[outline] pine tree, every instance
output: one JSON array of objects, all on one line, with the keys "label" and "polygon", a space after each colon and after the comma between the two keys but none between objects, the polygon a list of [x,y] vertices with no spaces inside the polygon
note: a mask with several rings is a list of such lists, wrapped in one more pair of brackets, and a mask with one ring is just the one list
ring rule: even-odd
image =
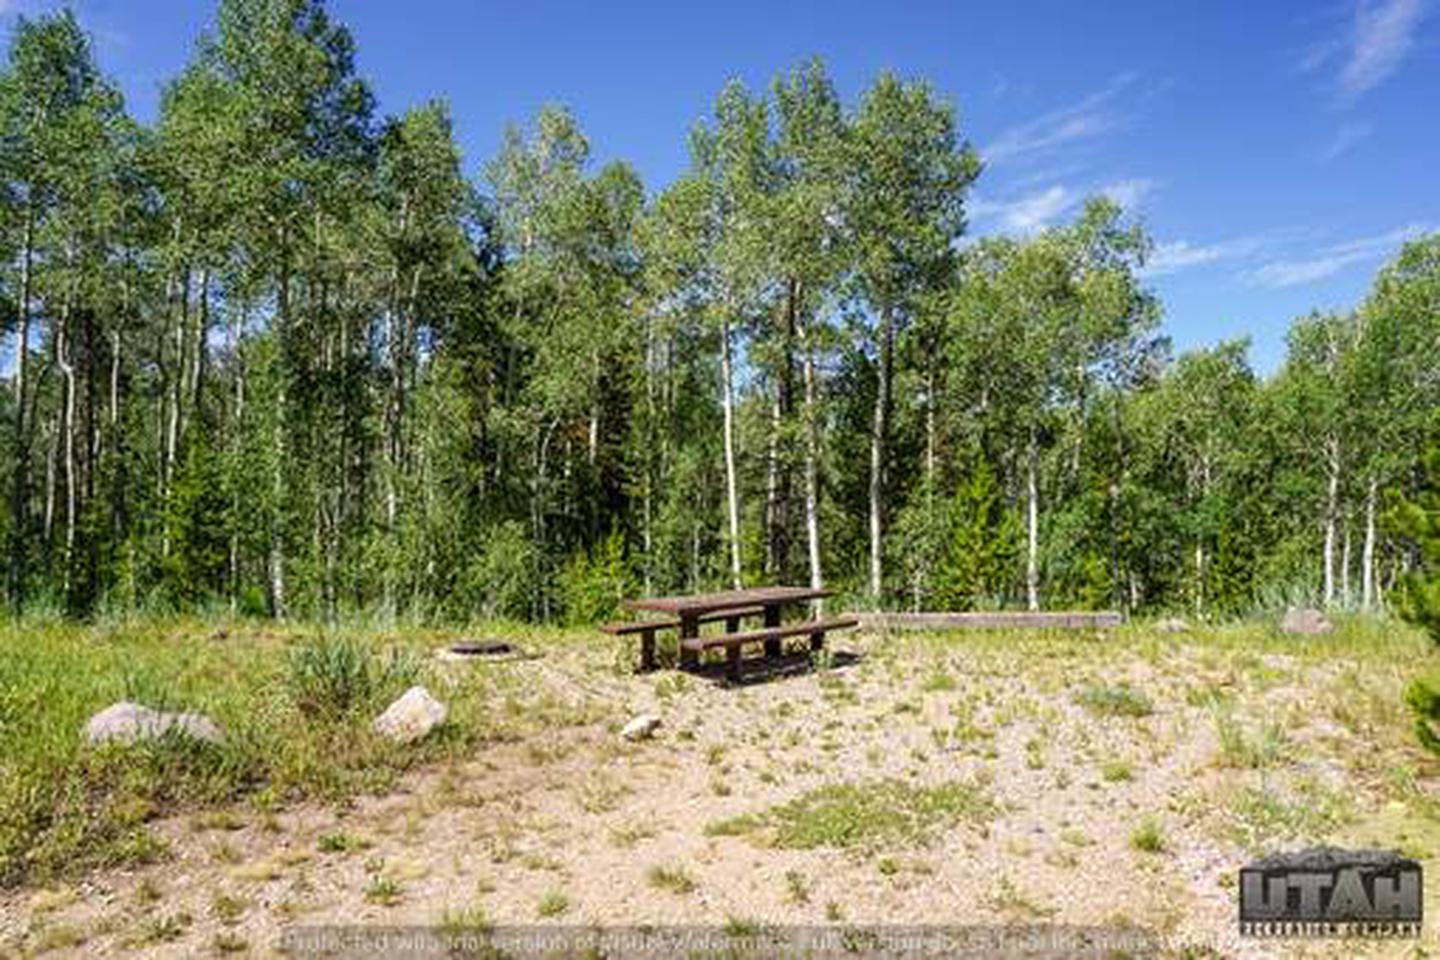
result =
[{"label": "pine tree", "polygon": [[1424,628],[1435,642],[1440,643],[1440,430],[1437,430],[1424,453],[1421,488],[1401,502],[1396,511],[1396,526],[1413,545],[1418,562],[1414,570],[1405,578],[1401,596],[1400,611],[1405,618]]}]

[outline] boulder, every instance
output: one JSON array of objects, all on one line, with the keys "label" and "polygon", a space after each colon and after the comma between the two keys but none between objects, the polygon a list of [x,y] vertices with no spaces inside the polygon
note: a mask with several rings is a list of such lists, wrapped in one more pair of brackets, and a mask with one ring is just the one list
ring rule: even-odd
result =
[{"label": "boulder", "polygon": [[172,713],[159,711],[131,702],[118,702],[95,714],[87,723],[85,733],[87,741],[93,745],[112,741],[127,744],[171,734],[218,745],[224,741],[223,731],[212,719],[200,713]]},{"label": "boulder", "polygon": [[1318,610],[1311,608],[1289,608],[1280,622],[1281,631],[1288,634],[1314,635],[1331,633],[1335,626]]},{"label": "boulder", "polygon": [[445,705],[433,697],[425,687],[417,685],[411,688],[389,705],[383,713],[374,720],[373,729],[379,734],[401,744],[413,743],[423,738],[446,719],[448,711]]},{"label": "boulder", "polygon": [[1155,626],[1158,631],[1163,633],[1176,634],[1189,632],[1190,626],[1186,620],[1175,617],[1170,617],[1158,621]]},{"label": "boulder", "polygon": [[643,714],[635,717],[624,726],[621,731],[621,736],[630,741],[638,741],[650,739],[661,725],[661,718],[653,714]]}]

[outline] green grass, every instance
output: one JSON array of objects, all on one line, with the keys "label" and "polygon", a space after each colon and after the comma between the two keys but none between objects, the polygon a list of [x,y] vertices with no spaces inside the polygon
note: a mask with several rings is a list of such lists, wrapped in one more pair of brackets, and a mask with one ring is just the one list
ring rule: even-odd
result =
[{"label": "green grass", "polygon": [[987,823],[994,814],[994,805],[983,789],[971,784],[952,782],[925,788],[893,779],[865,784],[835,784],[819,788],[769,810],[762,819],[774,832],[775,845],[784,848],[841,848],[922,842],[938,830],[963,822]]},{"label": "green grass", "polygon": [[544,918],[554,918],[562,915],[568,911],[570,907],[569,897],[559,890],[550,890],[543,895],[537,905],[537,916]]},{"label": "green grass", "polygon": [[760,816],[752,814],[743,814],[711,822],[706,825],[703,832],[706,836],[715,837],[732,837],[748,835],[764,826],[764,821]]},{"label": "green grass", "polygon": [[1242,723],[1229,706],[1216,707],[1214,713],[1218,740],[1220,745],[1220,762],[1222,766],[1239,769],[1263,769],[1272,766],[1281,759],[1287,746],[1282,727],[1272,722],[1262,723],[1252,729]]},{"label": "green grass", "polygon": [[1145,695],[1124,684],[1118,685],[1093,685],[1085,687],[1076,697],[1077,703],[1094,713],[1104,716],[1142,717],[1150,715],[1153,711],[1153,706]]},{"label": "green grass", "polygon": [[682,867],[676,866],[655,865],[651,867],[647,873],[647,881],[651,887],[679,895],[689,894],[696,889],[696,882]]},{"label": "green grass", "polygon": [[1110,783],[1128,782],[1133,779],[1133,770],[1128,762],[1121,760],[1114,760],[1105,762],[1101,767],[1101,776],[1104,781]]},{"label": "green grass", "polygon": [[1248,787],[1238,792],[1229,804],[1228,837],[1252,852],[1263,852],[1281,845],[1316,844],[1330,841],[1336,830],[1353,819],[1353,812],[1346,798],[1312,783],[1302,783],[1285,792],[1273,787]]},{"label": "green grass", "polygon": [[[303,797],[330,800],[387,789],[397,774],[417,762],[462,755],[477,742],[547,725],[585,722],[584,710],[550,703],[522,686],[502,663],[470,666],[445,695],[452,714],[443,733],[403,749],[371,734],[369,720],[410,681],[433,682],[419,660],[442,641],[433,633],[407,629],[403,641],[364,626],[347,631],[343,645],[317,641],[317,628],[227,621],[224,639],[213,639],[214,621],[176,619],[87,625],[29,621],[0,624],[0,887],[43,882],[97,867],[148,862],[167,856],[166,847],[148,833],[146,823],[156,817],[191,810],[218,810],[245,801],[265,811]],[[155,708],[199,711],[210,715],[227,733],[219,747],[170,738],[148,744],[91,748],[83,742],[82,729],[92,714],[121,699]],[[532,648],[551,639],[545,631],[528,630],[522,642]],[[515,702],[515,710],[496,714],[496,702]]]},{"label": "green grass", "polygon": [[1155,854],[1164,852],[1167,846],[1166,840],[1162,827],[1154,817],[1147,817],[1140,822],[1132,833],[1130,841],[1132,848],[1140,852]]},{"label": "green grass", "polygon": [[403,895],[403,889],[400,883],[394,878],[381,875],[376,875],[366,886],[364,892],[365,899],[370,902],[386,906],[391,906],[399,903]]}]

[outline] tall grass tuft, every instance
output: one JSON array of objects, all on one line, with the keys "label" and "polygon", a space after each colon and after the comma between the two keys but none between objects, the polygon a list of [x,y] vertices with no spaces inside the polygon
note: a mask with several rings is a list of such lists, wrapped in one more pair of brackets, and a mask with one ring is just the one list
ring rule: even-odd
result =
[{"label": "tall grass tuft", "polygon": [[372,704],[379,698],[408,686],[419,674],[419,662],[412,654],[391,649],[384,657],[378,657],[356,639],[321,636],[303,643],[291,653],[287,680],[293,701],[302,714],[312,718],[335,719]]}]

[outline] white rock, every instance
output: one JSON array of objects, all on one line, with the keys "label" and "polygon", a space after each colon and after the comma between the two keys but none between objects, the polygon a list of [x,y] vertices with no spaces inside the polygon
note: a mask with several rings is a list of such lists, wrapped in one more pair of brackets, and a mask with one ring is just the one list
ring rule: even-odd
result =
[{"label": "white rock", "polygon": [[626,740],[637,741],[649,739],[661,725],[661,718],[653,714],[643,714],[635,717],[622,728],[621,734]]},{"label": "white rock", "polygon": [[1331,633],[1335,626],[1318,610],[1311,608],[1289,608],[1280,622],[1280,628],[1283,633],[1311,635]]},{"label": "white rock", "polygon": [[373,729],[378,733],[400,744],[407,744],[420,740],[446,719],[448,711],[445,705],[433,697],[424,686],[413,686],[390,705],[373,723]]},{"label": "white rock", "polygon": [[1184,633],[1190,630],[1189,624],[1183,619],[1175,617],[1170,617],[1158,621],[1155,626],[1158,631],[1164,633]]},{"label": "white rock", "polygon": [[197,713],[170,713],[158,711],[133,702],[118,702],[97,713],[88,721],[85,731],[86,738],[92,745],[113,741],[130,744],[143,739],[153,739],[171,733],[215,744],[223,743],[224,735],[220,727],[207,716]]}]

